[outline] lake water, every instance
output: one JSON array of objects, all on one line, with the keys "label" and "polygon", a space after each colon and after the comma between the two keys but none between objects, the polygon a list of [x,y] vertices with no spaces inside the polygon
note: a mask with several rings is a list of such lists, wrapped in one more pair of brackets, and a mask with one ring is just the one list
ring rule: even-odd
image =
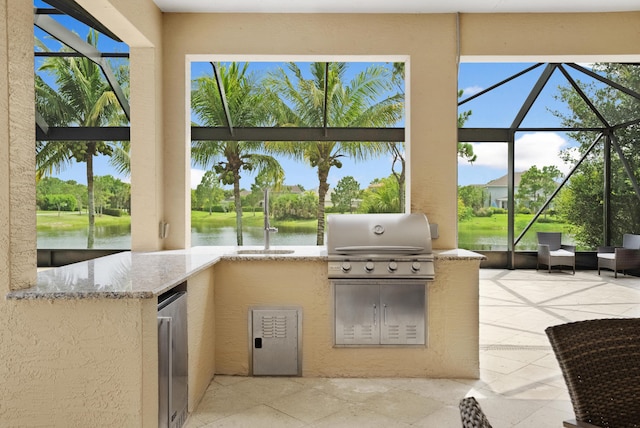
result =
[{"label": "lake water", "polygon": [[[41,249],[82,249],[87,248],[87,229],[81,230],[57,230],[37,233],[37,246]],[[234,227],[212,228],[192,227],[192,246],[236,246],[236,232]],[[131,249],[130,227],[122,227],[96,228],[96,234],[94,244],[94,249]],[[305,246],[316,246],[316,231],[307,229],[296,230],[296,228],[286,229],[280,228],[278,232],[270,234],[270,244],[274,246],[288,245]],[[248,246],[264,244],[264,233],[262,227],[245,227],[243,235],[243,243]]]}]

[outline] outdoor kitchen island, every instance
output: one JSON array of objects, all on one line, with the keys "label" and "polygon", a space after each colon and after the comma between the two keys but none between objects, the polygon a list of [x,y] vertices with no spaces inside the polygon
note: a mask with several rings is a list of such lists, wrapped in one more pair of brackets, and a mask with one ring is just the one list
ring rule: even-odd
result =
[{"label": "outdoor kitchen island", "polygon": [[[50,421],[60,415],[93,426],[157,426],[157,297],[185,281],[188,298],[189,382],[189,412],[196,407],[214,374],[246,376],[250,374],[248,312],[251,307],[300,307],[302,314],[302,377],[402,377],[479,378],[478,307],[479,264],[483,256],[464,250],[435,251],[435,281],[429,281],[426,290],[427,346],[335,348],[333,341],[332,287],[327,277],[327,257],[325,247],[277,247],[294,251],[289,254],[238,254],[236,247],[196,247],[191,249],[145,253],[123,253],[38,273],[38,285],[28,289],[12,292],[7,296],[15,312],[25,312],[23,328],[30,336],[21,346],[34,348],[33,359],[23,366],[34,396],[42,397],[32,414],[23,414],[24,422]],[[48,353],[36,351],[47,346]]]}]

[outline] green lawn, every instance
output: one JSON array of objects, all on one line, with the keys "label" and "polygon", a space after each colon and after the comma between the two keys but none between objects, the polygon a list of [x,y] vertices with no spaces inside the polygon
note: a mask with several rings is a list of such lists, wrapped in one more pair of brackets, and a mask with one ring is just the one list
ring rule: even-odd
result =
[{"label": "green lawn", "polygon": [[[88,223],[88,217],[84,211],[81,216],[76,212],[37,211],[37,225],[38,229],[50,229],[54,228],[69,229],[74,229],[87,227]],[[212,213],[210,216],[208,212],[196,211],[191,211],[191,222],[195,225],[205,225],[215,227],[235,227],[236,223],[236,217],[234,212],[224,213]],[[316,220],[286,220],[282,221],[272,220],[272,225],[277,227],[290,228],[308,228],[315,229],[317,223]],[[96,225],[104,226],[115,225],[129,225],[131,220],[129,216],[116,217],[105,215],[100,216],[96,216]],[[242,220],[244,226],[253,227],[262,227],[264,223],[264,219],[261,213],[244,213]]]},{"label": "green lawn", "polygon": [[[192,225],[200,225],[214,227],[235,227],[236,223],[236,219],[235,212],[221,213],[212,213],[211,216],[208,212],[196,211],[191,211],[191,219]],[[270,220],[271,225],[277,227],[285,229],[310,229],[315,230],[317,225],[317,220]],[[242,218],[243,226],[250,227],[263,227],[264,223],[264,218],[261,212],[251,213],[244,212]]]},{"label": "green lawn", "polygon": [[[79,229],[88,227],[88,216],[84,210],[82,216],[76,212],[41,211],[37,211],[37,230],[66,229]],[[131,218],[127,215],[119,217],[104,215],[96,215],[95,220],[96,226],[125,226],[130,225]]]},{"label": "green lawn", "polygon": [[[475,217],[458,223],[458,244],[460,248],[481,250],[506,249],[507,243],[507,214],[495,214],[490,217]],[[539,218],[517,245],[516,250],[533,250],[537,248],[536,232],[563,232],[563,243],[573,243],[569,224],[548,217],[542,223]],[[514,221],[515,225],[515,239],[521,232],[532,219],[534,214],[517,214]]]}]

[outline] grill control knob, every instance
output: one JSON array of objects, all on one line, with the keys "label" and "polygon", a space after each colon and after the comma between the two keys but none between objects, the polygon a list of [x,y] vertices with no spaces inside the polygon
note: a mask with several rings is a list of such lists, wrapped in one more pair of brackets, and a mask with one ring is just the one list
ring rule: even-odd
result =
[{"label": "grill control knob", "polygon": [[396,271],[398,267],[397,262],[393,261],[390,261],[388,267],[389,272],[394,272]]},{"label": "grill control knob", "polygon": [[365,263],[364,270],[367,272],[373,272],[375,266],[373,262],[369,261]]},{"label": "grill control knob", "polygon": [[415,273],[420,271],[421,267],[421,266],[420,262],[416,261],[414,261],[411,266],[411,271]]},{"label": "grill control knob", "polygon": [[341,266],[341,270],[345,273],[350,271],[352,267],[350,263],[348,262],[343,262]]}]

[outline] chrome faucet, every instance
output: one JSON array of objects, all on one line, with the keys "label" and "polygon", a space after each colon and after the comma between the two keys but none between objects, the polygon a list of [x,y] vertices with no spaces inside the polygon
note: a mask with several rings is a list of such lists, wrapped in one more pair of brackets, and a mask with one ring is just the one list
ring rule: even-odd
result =
[{"label": "chrome faucet", "polygon": [[264,194],[263,208],[264,216],[264,249],[267,250],[270,248],[270,233],[277,233],[278,229],[275,227],[271,227],[269,223],[269,189],[265,187]]}]

